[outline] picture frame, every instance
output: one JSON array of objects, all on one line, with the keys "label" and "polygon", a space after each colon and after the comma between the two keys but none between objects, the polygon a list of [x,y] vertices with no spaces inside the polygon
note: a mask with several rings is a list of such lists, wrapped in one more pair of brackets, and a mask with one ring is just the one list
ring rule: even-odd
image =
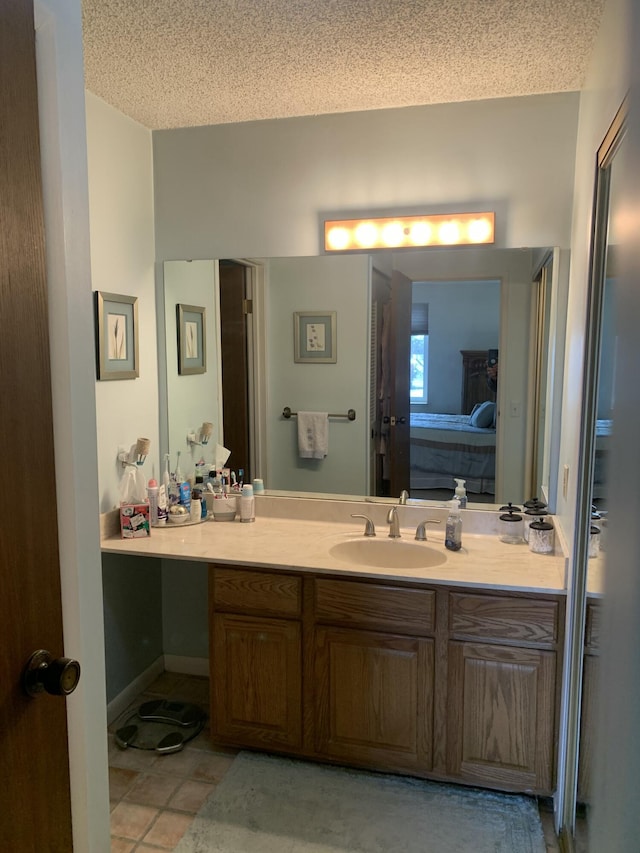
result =
[{"label": "picture frame", "polygon": [[177,304],[178,362],[178,371],[179,375],[201,374],[206,372],[206,327],[205,323],[206,308],[183,304]]},{"label": "picture frame", "polygon": [[138,301],[137,297],[96,291],[96,355],[97,379],[101,381],[110,380],[122,380],[138,378],[139,374]]},{"label": "picture frame", "polygon": [[336,337],[337,323],[337,311],[308,311],[306,312],[294,312],[294,363],[327,364],[337,362],[337,341]]}]

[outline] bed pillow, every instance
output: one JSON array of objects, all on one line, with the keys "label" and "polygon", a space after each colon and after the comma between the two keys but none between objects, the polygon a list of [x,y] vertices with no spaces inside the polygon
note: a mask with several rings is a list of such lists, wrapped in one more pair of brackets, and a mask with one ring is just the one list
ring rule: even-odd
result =
[{"label": "bed pillow", "polygon": [[495,407],[495,403],[490,401],[486,401],[476,405],[471,414],[469,420],[470,425],[477,428],[490,428],[494,425]]}]

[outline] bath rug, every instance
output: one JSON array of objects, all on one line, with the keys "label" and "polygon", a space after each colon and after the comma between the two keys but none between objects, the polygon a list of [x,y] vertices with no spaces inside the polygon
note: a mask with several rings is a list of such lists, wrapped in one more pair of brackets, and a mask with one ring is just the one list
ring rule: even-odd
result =
[{"label": "bath rug", "polygon": [[536,802],[533,798],[331,766],[243,751],[200,811],[173,853],[544,853],[546,848]]}]

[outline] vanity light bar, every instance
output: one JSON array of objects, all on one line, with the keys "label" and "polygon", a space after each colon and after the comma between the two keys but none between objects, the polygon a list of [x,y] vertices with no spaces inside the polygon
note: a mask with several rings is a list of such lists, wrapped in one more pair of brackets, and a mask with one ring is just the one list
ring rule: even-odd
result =
[{"label": "vanity light bar", "polygon": [[474,213],[340,220],[327,220],[324,225],[325,251],[332,252],[434,246],[449,246],[493,243],[495,238],[495,212]]}]

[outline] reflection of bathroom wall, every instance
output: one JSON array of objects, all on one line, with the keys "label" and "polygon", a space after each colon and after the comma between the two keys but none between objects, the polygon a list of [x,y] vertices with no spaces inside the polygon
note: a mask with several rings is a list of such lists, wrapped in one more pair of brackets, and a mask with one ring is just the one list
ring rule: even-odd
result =
[{"label": "reflection of bathroom wall", "polygon": [[[268,487],[276,489],[366,495],[366,476],[368,461],[367,427],[368,407],[368,296],[369,258],[363,254],[341,257],[329,257],[272,259],[268,262],[266,304],[267,328],[267,431]],[[337,364],[294,364],[293,311],[337,311]],[[281,416],[284,405],[294,410],[345,413],[352,407],[357,413],[357,420],[331,419],[329,429],[329,451],[325,460],[300,460],[297,451],[297,419],[283,420]]]},{"label": "reflection of bathroom wall", "polygon": [[457,414],[461,412],[462,366],[461,350],[486,350],[499,347],[500,295],[500,281],[467,281],[463,282],[429,282],[413,283],[413,302],[428,302],[429,308],[428,404],[421,406],[412,406],[412,410]]}]

